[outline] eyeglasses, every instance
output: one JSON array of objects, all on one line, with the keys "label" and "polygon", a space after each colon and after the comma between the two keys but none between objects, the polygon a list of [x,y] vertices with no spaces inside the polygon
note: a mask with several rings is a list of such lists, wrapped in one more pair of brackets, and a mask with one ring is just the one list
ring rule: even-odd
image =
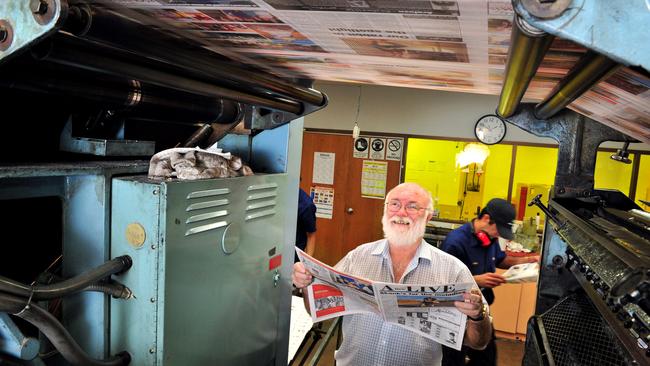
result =
[{"label": "eyeglasses", "polygon": [[427,209],[424,207],[420,207],[417,203],[413,202],[411,202],[403,206],[401,202],[397,200],[393,200],[395,201],[386,202],[385,204],[389,212],[395,212],[399,211],[402,207],[404,207],[406,212],[410,214],[415,214],[424,209]]}]

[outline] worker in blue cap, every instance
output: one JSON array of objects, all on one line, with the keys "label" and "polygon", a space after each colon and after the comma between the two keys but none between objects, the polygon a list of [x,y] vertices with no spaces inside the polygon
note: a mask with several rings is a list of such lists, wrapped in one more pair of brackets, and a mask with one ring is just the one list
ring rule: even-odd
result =
[{"label": "worker in blue cap", "polygon": [[[498,241],[499,236],[510,241],[513,237],[512,222],[515,217],[515,211],[512,205],[506,200],[495,198],[488,202],[476,218],[449,233],[442,244],[442,250],[460,259],[470,270],[488,304],[492,304],[494,300],[494,293],[492,289],[505,283],[505,278],[495,272],[497,268],[507,269],[516,264],[538,262],[539,256],[516,257],[507,255],[500,247]],[[446,347],[443,351],[443,366],[468,365],[496,366],[496,347],[493,336],[486,349],[480,351],[464,347],[460,352]],[[469,364],[465,359],[469,357]]]}]

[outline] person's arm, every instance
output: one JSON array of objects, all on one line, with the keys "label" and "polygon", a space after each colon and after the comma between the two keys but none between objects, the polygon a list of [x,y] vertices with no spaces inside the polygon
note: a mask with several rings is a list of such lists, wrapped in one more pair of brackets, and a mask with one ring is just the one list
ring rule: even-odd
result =
[{"label": "person's arm", "polygon": [[469,347],[474,349],[481,350],[486,348],[491,337],[492,331],[492,324],[487,309],[484,316],[483,314],[483,319],[475,321],[468,318],[467,323],[464,341],[463,343]]},{"label": "person's arm", "polygon": [[487,305],[484,306],[480,290],[473,288],[471,292],[463,294],[464,302],[456,301],[454,304],[458,310],[468,316],[464,340],[464,344],[471,348],[480,350],[485,348],[489,342],[492,332],[492,327],[489,315],[487,309]]},{"label": "person's arm", "polygon": [[304,293],[307,286],[308,286],[313,282],[313,278],[310,272],[307,270],[302,262],[296,262],[293,267],[292,278],[292,282],[295,287],[302,290],[303,294],[303,300],[305,308],[307,313],[311,314],[309,305],[308,296]]},{"label": "person's arm", "polygon": [[315,252],[316,242],[316,233],[315,231],[313,232],[308,232],[306,233],[307,237],[306,248],[305,246],[305,251],[308,255],[313,257]]},{"label": "person's arm", "polygon": [[498,286],[506,282],[506,278],[501,275],[496,273],[487,272],[480,275],[474,275],[473,278],[480,288],[493,288]]},{"label": "person's arm", "polygon": [[507,256],[499,263],[497,267],[503,269],[507,269],[515,265],[519,264],[539,262],[541,256],[537,255],[535,256],[517,257],[511,256]]},{"label": "person's arm", "polygon": [[[471,262],[468,257],[464,249],[465,248],[465,244],[455,238],[448,236],[446,240],[443,243],[442,250],[461,260],[467,267],[467,263]],[[484,274],[472,276],[480,288],[492,288],[500,285],[506,282],[504,277],[495,273],[484,273]]]}]

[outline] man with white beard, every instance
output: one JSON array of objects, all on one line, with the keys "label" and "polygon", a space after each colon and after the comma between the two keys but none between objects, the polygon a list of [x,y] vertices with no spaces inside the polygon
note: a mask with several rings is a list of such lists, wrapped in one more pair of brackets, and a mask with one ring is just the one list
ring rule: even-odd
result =
[{"label": "man with white beard", "polygon": [[[340,271],[371,280],[396,283],[429,284],[474,283],[471,273],[459,260],[426,243],[423,239],[426,222],[431,218],[432,202],[430,193],[415,183],[402,183],[387,194],[382,222],[385,239],[361,245],[347,254],[334,268]],[[355,314],[343,316],[343,341],[335,355],[337,366],[416,365],[440,365],[442,356],[441,344],[385,321],[376,314]],[[464,295],[464,302],[454,302],[457,309],[468,316],[464,344],[472,348],[481,349],[487,344],[492,330],[487,308],[477,287]],[[292,280],[297,289],[311,285],[312,277],[301,262],[294,264]]]}]

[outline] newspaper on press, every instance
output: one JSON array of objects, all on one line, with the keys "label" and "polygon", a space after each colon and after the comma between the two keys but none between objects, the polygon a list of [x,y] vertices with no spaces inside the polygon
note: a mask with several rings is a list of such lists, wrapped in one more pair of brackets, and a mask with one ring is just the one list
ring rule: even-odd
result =
[{"label": "newspaper on press", "polygon": [[306,268],[314,276],[314,282],[306,290],[311,311],[312,320],[316,322],[348,314],[371,313],[381,316],[384,320],[417,333],[449,347],[459,350],[462,344],[467,317],[454,306],[454,301],[463,301],[463,292],[469,292],[473,283],[432,284],[401,284],[373,281],[343,273],[313,258],[296,247],[297,255]]}]

